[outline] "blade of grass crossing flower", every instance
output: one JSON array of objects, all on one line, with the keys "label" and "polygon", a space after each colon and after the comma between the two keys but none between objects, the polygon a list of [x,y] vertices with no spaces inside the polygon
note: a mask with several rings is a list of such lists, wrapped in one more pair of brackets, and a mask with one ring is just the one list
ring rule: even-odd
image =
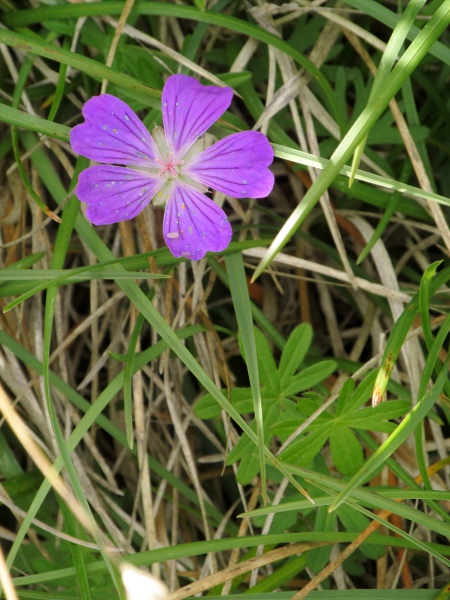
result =
[{"label": "blade of grass crossing flower", "polygon": [[[369,97],[369,102],[373,99],[378,92],[392,68],[400,52],[408,33],[413,25],[415,20],[426,0],[411,0],[395,26],[382,57],[375,77]],[[366,135],[362,142],[358,145],[354,153],[349,181],[350,188],[354,182],[355,174],[360,162],[368,136]]]},{"label": "blade of grass crossing flower", "polygon": [[[345,488],[339,495],[329,510],[334,511],[344,502],[355,488],[372,475],[375,470],[401,445],[414,430],[417,425],[426,415],[434,405],[443,389],[447,376],[447,370],[443,369],[432,388],[420,399],[418,403],[404,419],[394,432],[366,462],[360,470],[351,480]],[[450,358],[450,354],[447,358],[445,365],[448,366]]]},{"label": "blade of grass crossing flower", "polygon": [[295,209],[274,240],[255,272],[253,279],[254,281],[271,262],[275,256],[289,240],[319,200],[321,196],[329,187],[357,146],[371,129],[402,85],[411,74],[437,39],[450,24],[450,0],[445,0],[402,56],[398,63],[386,79],[384,84],[377,97],[370,101],[333,154],[330,161],[305,195],[299,206]]},{"label": "blade of grass crossing flower", "polygon": [[266,484],[266,472],[264,451],[265,443],[261,393],[260,389],[258,364],[251,308],[247,282],[242,255],[238,252],[224,257],[229,277],[230,289],[234,308],[245,353],[245,358],[252,392],[258,441],[258,448],[261,478],[261,487],[264,505],[267,499]]},{"label": "blade of grass crossing flower", "polygon": [[[53,402],[50,381],[50,372],[49,365],[53,324],[58,287],[54,285],[47,289],[44,317],[43,366],[44,387],[47,405],[52,425],[64,465],[67,470],[71,484],[78,502],[83,508],[91,525],[91,533],[95,538],[119,596],[122,600],[126,600],[118,571],[104,548],[102,536],[98,528],[71,458],[61,429]],[[63,211],[64,219],[58,230],[54,246],[50,267],[59,268],[63,266],[73,230],[76,217],[79,212],[79,202],[76,196],[72,195]],[[81,157],[77,161],[74,177],[75,183],[80,171],[87,166],[87,160]]]}]

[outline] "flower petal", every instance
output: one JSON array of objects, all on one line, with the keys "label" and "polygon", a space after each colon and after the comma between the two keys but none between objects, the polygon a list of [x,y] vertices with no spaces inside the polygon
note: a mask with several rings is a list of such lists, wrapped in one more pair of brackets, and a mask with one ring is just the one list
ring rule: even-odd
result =
[{"label": "flower petal", "polygon": [[79,199],[88,205],[86,216],[94,225],[104,225],[134,218],[150,202],[161,186],[163,182],[161,178],[155,177],[154,179],[143,173],[122,167],[97,165],[88,168],[80,173],[76,193]]},{"label": "flower petal", "polygon": [[173,194],[167,203],[164,216],[163,231],[166,243],[173,255],[178,258],[182,256],[192,260],[199,260],[205,255],[206,251],[218,252],[223,250],[229,245],[232,235],[231,226],[224,211],[210,199],[193,188],[178,181],[174,188]]},{"label": "flower petal", "polygon": [[233,92],[231,88],[222,88],[215,86],[203,86],[198,81],[191,77],[179,74],[170,76],[165,83],[162,94],[162,112],[164,128],[169,145],[180,158],[184,153],[228,108],[232,100]]},{"label": "flower petal", "polygon": [[216,190],[237,198],[257,198],[266,197],[272,190],[274,183],[274,176],[268,167],[273,162],[274,152],[265,135],[255,131],[247,131],[228,136],[213,145],[194,157],[192,161],[183,168],[183,173],[189,177]]},{"label": "flower petal", "polygon": [[154,142],[149,132],[131,108],[121,100],[109,94],[105,94],[91,98],[85,103],[82,112],[87,121],[71,129],[70,141],[74,151],[92,160],[102,163],[112,163],[124,165],[133,165],[148,166],[153,163],[155,157],[156,149]]}]

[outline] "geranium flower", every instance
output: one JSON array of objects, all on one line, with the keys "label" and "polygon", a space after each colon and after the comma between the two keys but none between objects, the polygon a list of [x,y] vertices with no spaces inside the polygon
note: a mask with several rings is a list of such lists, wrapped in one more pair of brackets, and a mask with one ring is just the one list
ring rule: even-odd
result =
[{"label": "geranium flower", "polygon": [[85,122],[72,128],[70,140],[74,151],[101,164],[89,167],[80,174],[76,192],[79,199],[88,205],[86,216],[94,225],[105,225],[133,218],[151,201],[154,205],[166,205],[163,224],[164,238],[173,256],[199,260],[208,250],[217,252],[225,249],[231,241],[232,231],[225,212],[204,194],[211,188],[237,198],[258,198],[267,196],[273,188],[274,178],[268,167],[273,159],[273,151],[266,137],[259,132],[247,131],[231,135],[205,149],[203,140],[199,139],[207,130],[229,107],[233,94],[232,89],[201,85],[196,79],[184,75],[173,75],[168,78],[162,93],[162,115],[164,128],[157,126],[150,135],[145,126],[127,104],[115,97],[107,94],[91,98],[83,107]]}]

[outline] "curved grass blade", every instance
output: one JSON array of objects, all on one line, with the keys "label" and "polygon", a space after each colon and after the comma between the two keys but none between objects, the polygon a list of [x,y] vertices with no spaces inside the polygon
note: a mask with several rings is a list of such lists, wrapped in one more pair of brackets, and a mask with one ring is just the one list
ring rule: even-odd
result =
[{"label": "curved grass blade", "polygon": [[374,125],[391,100],[424,57],[433,44],[443,32],[450,23],[450,0],[445,0],[402,56],[400,60],[386,79],[383,87],[378,95],[365,108],[333,154],[328,164],[307,192],[299,206],[295,209],[278,234],[258,266],[253,277],[253,282],[271,262],[276,254],[282,249],[317,203],[322,195],[329,187],[357,146]]},{"label": "curved grass blade", "polygon": [[[431,294],[431,282],[435,274],[437,269],[443,261],[436,261],[429,266],[422,277],[421,284],[419,290],[419,310],[424,338],[429,352],[426,366],[421,377],[419,391],[419,398],[423,396],[428,386],[433,371],[439,362],[439,355],[449,329],[448,316],[442,325],[436,338],[436,343],[433,343],[433,338],[429,316],[429,305]],[[423,444],[423,429],[424,425],[422,421],[417,426],[414,433],[416,458],[423,484],[428,489],[432,489],[426,462],[426,456]],[[436,369],[439,374],[441,369]],[[433,363],[432,351],[434,358]]]},{"label": "curved grass blade", "polygon": [[70,128],[66,126],[56,123],[47,120],[24,112],[18,109],[8,106],[4,104],[0,104],[0,121],[14,126],[19,127],[57,139],[68,142],[70,138]]},{"label": "curved grass blade", "polygon": [[136,98],[142,99],[150,106],[154,108],[160,108],[161,91],[152,88],[144,84],[132,77],[105,66],[95,60],[70,51],[62,49],[52,44],[40,39],[32,38],[28,36],[0,28],[0,42],[23,51],[42,56],[77,69],[98,80],[106,79],[112,83],[115,83],[132,92]]},{"label": "curved grass blade", "polygon": [[[46,280],[29,290],[25,292],[5,306],[3,312],[7,312],[29,298],[37,293],[56,285],[60,285],[72,283],[75,281],[84,281],[94,279],[163,279],[168,277],[168,275],[153,273],[138,272],[128,271],[118,272],[113,269],[105,269],[105,267],[121,264],[121,260],[113,260],[106,263],[82,267],[65,271],[55,269],[56,272],[52,278],[52,270],[42,271],[40,275],[32,272],[28,273],[12,273],[4,275],[5,279],[10,282],[14,279],[20,281],[40,279],[46,279]],[[77,207],[79,203],[77,198]]]},{"label": "curved grass blade", "polygon": [[[444,196],[423,190],[417,187],[404,183],[401,178],[399,181],[388,178],[362,170],[358,169],[355,174],[355,179],[391,190],[411,195],[421,199],[431,200],[449,206],[450,204],[450,199]],[[277,144],[272,144],[276,157],[307,166],[323,169],[329,166],[331,160],[315,156],[299,150]],[[339,170],[339,174],[349,177],[351,169],[349,166],[345,165]]]},{"label": "curved grass blade", "polygon": [[[394,29],[401,16],[391,10],[381,3],[374,0],[344,0],[345,3],[359,10],[363,13],[373,18],[389,28]],[[436,41],[430,49],[430,53],[437,58],[445,63],[450,65],[450,49],[443,42]],[[419,34],[420,30],[417,26],[413,25],[408,32],[407,37],[411,42]]]},{"label": "curved grass blade", "polygon": [[[310,72],[322,89],[335,118],[341,129],[343,125],[339,109],[332,88],[323,74],[309,59],[287,42],[256,25],[230,15],[208,11],[202,11],[192,6],[174,5],[166,3],[144,2],[137,2],[131,13],[150,16],[154,15],[175,17],[188,19],[223,27],[264,42],[280,50],[292,58],[301,66]],[[70,18],[120,14],[123,9],[123,3],[111,1],[96,2],[58,6],[42,7],[38,9],[18,11],[6,16],[5,21],[11,28],[41,22],[47,19]],[[77,64],[81,65],[80,70],[86,69],[87,63],[77,55]],[[109,77],[100,77],[115,82],[111,77],[116,77],[114,70],[108,70]],[[0,42],[8,43],[8,35],[2,38],[1,33],[5,30],[0,30]],[[90,64],[90,74],[98,79],[98,72],[94,75]],[[63,58],[62,62],[68,59],[63,54],[57,56]],[[40,48],[40,51],[49,51]],[[54,60],[60,60],[54,56]]]},{"label": "curved grass blade", "polygon": [[[367,510],[365,505],[376,509],[380,508],[391,512],[420,525],[427,529],[437,532],[446,537],[450,536],[450,525],[442,522],[434,517],[380,493],[375,493],[367,488],[356,487],[352,490],[346,503],[366,515],[371,519],[379,520],[377,515]],[[345,488],[345,483],[329,476],[292,465],[286,465],[292,472],[311,482],[319,489],[327,492],[327,496],[315,498],[316,506],[322,506],[333,505],[333,497],[337,494],[341,495]],[[291,511],[298,511],[307,508],[306,501],[301,500],[261,508],[239,515],[243,517],[265,516],[270,514]],[[394,526],[386,521],[386,527],[398,533],[410,543],[433,556],[445,564],[450,564],[449,560],[445,558],[444,553],[435,550],[432,545],[420,541]],[[398,490],[391,490],[394,497]]]},{"label": "curved grass blade", "polygon": [[[405,10],[396,24],[381,59],[372,87],[369,97],[369,102],[373,99],[380,89],[396,61],[407,36],[426,0],[411,0],[406,7]],[[368,133],[361,143],[357,147],[352,162],[351,172],[349,180],[349,186],[351,187],[355,178],[355,174],[360,162],[368,136]]]}]

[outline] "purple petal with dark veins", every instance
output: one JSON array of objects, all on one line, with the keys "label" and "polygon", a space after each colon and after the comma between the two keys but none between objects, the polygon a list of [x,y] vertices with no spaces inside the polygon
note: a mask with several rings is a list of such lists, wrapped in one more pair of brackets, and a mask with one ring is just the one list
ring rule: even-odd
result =
[{"label": "purple petal with dark veins", "polygon": [[91,98],[85,104],[82,111],[85,122],[71,129],[70,140],[74,152],[101,163],[111,163],[123,165],[150,166],[155,158],[155,144],[149,132],[131,108],[121,100],[109,94],[105,94]]},{"label": "purple petal with dark veins", "polygon": [[177,182],[172,197],[168,200],[164,214],[163,231],[165,240],[172,254],[178,258],[182,256],[191,260],[200,260],[207,251],[218,252],[228,247],[232,237],[232,231],[225,212],[209,198],[187,185]]},{"label": "purple petal with dark veins", "polygon": [[95,225],[104,225],[134,218],[152,199],[162,185],[163,181],[160,177],[151,178],[146,174],[124,167],[96,165],[88,168],[80,173],[76,193],[79,199],[88,205],[86,213],[87,218]]},{"label": "purple petal with dark veins", "polygon": [[236,198],[257,198],[266,197],[272,190],[274,183],[274,176],[268,167],[273,162],[274,152],[265,135],[255,131],[247,131],[228,136],[195,156],[193,160],[182,169],[185,174],[214,189]]},{"label": "purple petal with dark veins", "polygon": [[184,75],[172,75],[166,81],[162,94],[162,112],[164,128],[169,146],[180,159],[185,152],[228,108],[232,100],[233,92],[231,88],[220,88],[216,86],[203,86],[194,78]]}]

